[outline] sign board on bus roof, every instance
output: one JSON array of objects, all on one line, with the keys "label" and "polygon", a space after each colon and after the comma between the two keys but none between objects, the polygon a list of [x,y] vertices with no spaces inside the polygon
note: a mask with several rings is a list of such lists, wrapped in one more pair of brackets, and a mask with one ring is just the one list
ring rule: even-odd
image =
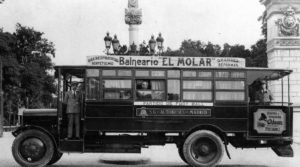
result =
[{"label": "sign board on bus roof", "polygon": [[170,68],[174,67],[189,68],[245,68],[245,58],[225,57],[179,57],[157,56],[131,56],[125,55],[127,56],[121,55],[95,55],[93,56],[87,56],[87,65],[96,66],[103,66],[112,67],[110,66],[119,67],[150,67],[148,68],[157,67]]}]

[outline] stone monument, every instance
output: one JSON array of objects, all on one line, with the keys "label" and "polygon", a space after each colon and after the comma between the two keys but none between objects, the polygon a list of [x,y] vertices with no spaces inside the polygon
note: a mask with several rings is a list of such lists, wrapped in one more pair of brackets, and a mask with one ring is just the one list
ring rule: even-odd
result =
[{"label": "stone monument", "polygon": [[[138,27],[142,22],[142,10],[138,8],[138,0],[128,0],[128,7],[129,8],[125,9],[125,23],[129,25],[129,46],[131,46],[133,44],[137,45],[137,49],[139,49],[139,43],[138,34],[139,30]],[[130,50],[130,47],[129,48]]]},{"label": "stone monument", "polygon": [[[267,45],[268,67],[271,68],[286,68],[294,70],[290,77],[290,101],[295,104],[300,104],[300,38],[299,34],[300,12],[300,0],[259,0],[266,8],[266,13],[265,20],[267,24]],[[281,81],[272,81],[269,86],[270,90],[274,93],[275,101],[281,101]],[[288,89],[287,84],[287,79],[283,80],[284,88],[284,101],[288,101],[287,94]]]}]

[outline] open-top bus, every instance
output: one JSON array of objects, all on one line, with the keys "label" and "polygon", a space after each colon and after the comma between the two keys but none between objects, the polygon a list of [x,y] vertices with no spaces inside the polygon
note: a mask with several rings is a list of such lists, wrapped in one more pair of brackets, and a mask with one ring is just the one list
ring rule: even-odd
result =
[{"label": "open-top bus", "polygon": [[[183,161],[193,166],[213,166],[219,163],[225,151],[230,158],[227,147],[229,143],[238,148],[271,147],[278,156],[293,156],[292,144],[293,122],[293,109],[289,100],[289,74],[293,71],[286,69],[252,68],[245,67],[245,60],[240,58],[196,57],[110,56],[92,56],[87,59],[88,65],[80,66],[55,66],[55,75],[58,81],[57,92],[57,109],[27,109],[20,113],[20,127],[13,134],[15,138],[12,148],[14,158],[22,166],[43,166],[55,163],[61,158],[62,154],[76,152],[85,153],[89,152],[112,153],[140,153],[142,148],[153,145],[177,144],[178,152]],[[63,98],[73,82],[80,83],[82,92],[80,100],[80,138],[75,140],[66,140],[68,121],[66,111],[66,106],[63,102]],[[257,82],[263,79],[276,86],[282,86],[281,92],[276,92],[276,101],[264,104],[255,104],[253,92],[257,89]],[[147,86],[143,87],[144,82]]]}]

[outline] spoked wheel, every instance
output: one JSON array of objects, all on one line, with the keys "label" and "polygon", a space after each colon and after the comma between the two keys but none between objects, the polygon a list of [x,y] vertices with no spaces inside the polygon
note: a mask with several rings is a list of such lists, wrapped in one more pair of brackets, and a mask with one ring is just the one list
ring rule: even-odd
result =
[{"label": "spoked wheel", "polygon": [[179,155],[182,160],[186,163],[188,163],[185,158],[184,156],[183,149],[183,144],[178,144],[177,146]]},{"label": "spoked wheel", "polygon": [[51,165],[55,163],[60,160],[63,154],[64,153],[59,152],[56,150],[53,155],[50,161],[47,165]]},{"label": "spoked wheel", "polygon": [[41,167],[47,165],[50,161],[53,156],[54,152],[54,146],[52,141],[48,135],[40,131],[36,130],[28,130],[24,132],[23,132],[16,137],[13,143],[12,149],[12,153],[14,158],[21,166],[28,167]]},{"label": "spoked wheel", "polygon": [[222,141],[218,135],[217,135],[213,132],[206,130],[201,130],[193,133],[187,138],[183,146],[183,153],[186,160],[189,164],[195,167],[211,167],[217,165],[221,160],[223,156],[224,152],[224,147]]}]

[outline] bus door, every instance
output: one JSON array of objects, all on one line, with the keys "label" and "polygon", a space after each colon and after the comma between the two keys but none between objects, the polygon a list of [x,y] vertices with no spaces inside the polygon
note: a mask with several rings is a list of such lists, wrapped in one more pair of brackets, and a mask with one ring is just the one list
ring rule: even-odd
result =
[{"label": "bus door", "polygon": [[[103,134],[112,132],[134,130],[132,118],[132,105],[133,101],[132,90],[132,71],[127,69],[101,69],[103,70],[95,69],[87,69],[86,90],[86,109],[85,113],[86,119],[85,129],[89,134],[86,135],[92,135],[91,133],[99,131]],[[93,137],[90,137],[92,141]]]},{"label": "bus door", "polygon": [[84,74],[82,70],[74,69],[61,69],[61,75],[59,83],[60,84],[60,88],[59,92],[60,98],[58,106],[59,110],[58,117],[60,149],[63,151],[72,152],[83,152],[83,144],[84,134],[83,130],[84,124],[84,95],[85,89]]}]

